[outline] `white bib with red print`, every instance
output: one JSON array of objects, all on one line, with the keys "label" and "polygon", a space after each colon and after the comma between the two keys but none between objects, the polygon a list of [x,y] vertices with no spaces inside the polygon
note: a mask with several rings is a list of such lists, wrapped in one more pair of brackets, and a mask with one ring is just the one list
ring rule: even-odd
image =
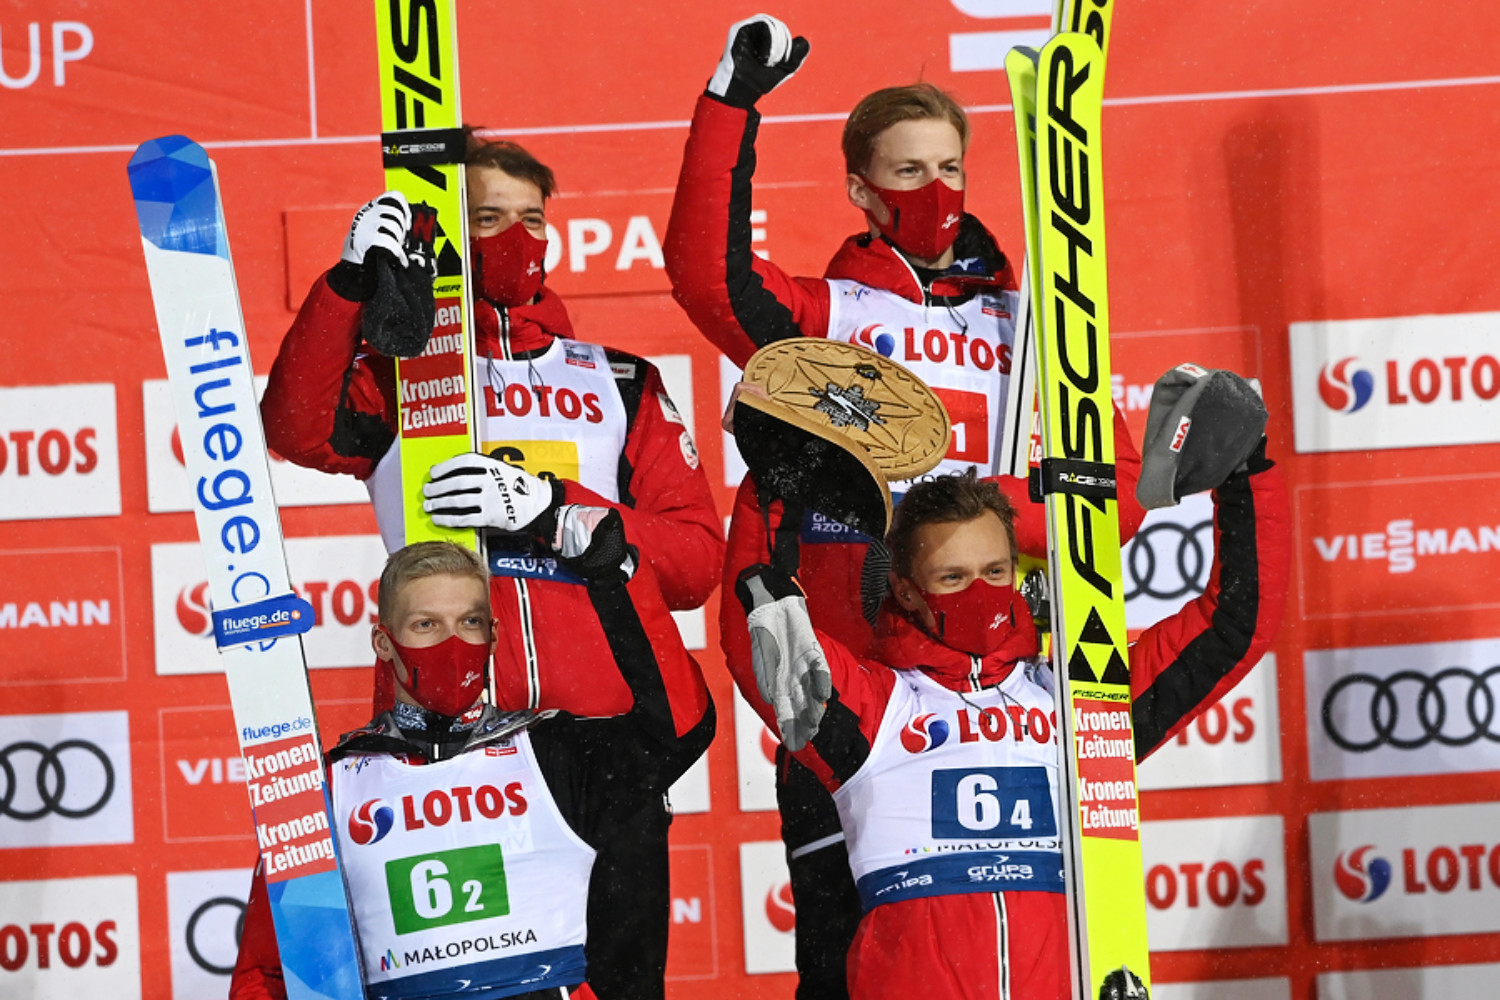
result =
[{"label": "white bib with red print", "polygon": [[[917,304],[893,292],[842,279],[828,281],[830,288],[829,339],[854,343],[871,349],[903,365],[930,386],[944,403],[953,425],[953,437],[946,458],[933,470],[933,474],[960,472],[973,464],[982,476],[995,473],[996,444],[1009,386],[1018,294],[1013,291],[982,292],[955,307]],[[894,492],[904,492],[904,484],[892,483]]]}]

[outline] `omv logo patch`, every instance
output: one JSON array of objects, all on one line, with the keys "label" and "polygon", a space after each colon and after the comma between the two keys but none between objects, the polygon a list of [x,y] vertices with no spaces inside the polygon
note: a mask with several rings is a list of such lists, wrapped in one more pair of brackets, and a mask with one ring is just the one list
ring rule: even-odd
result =
[{"label": "omv logo patch", "polygon": [[1374,377],[1371,371],[1357,366],[1358,358],[1346,357],[1336,362],[1332,362],[1324,366],[1319,375],[1318,386],[1319,394],[1325,405],[1338,412],[1351,413],[1359,411],[1371,400],[1374,390]]},{"label": "omv logo patch", "polygon": [[1364,845],[1351,852],[1341,852],[1336,860],[1334,876],[1337,887],[1349,899],[1366,903],[1371,902],[1381,897],[1389,887],[1392,875],[1391,864],[1385,859],[1380,857],[1366,858],[1374,849],[1373,845]]},{"label": "omv logo patch", "polygon": [[909,721],[900,733],[901,744],[909,752],[915,754],[924,752],[941,746],[949,736],[949,725],[931,713],[925,713]]},{"label": "omv logo patch", "polygon": [[383,839],[392,829],[394,822],[394,810],[381,799],[374,799],[364,803],[351,813],[348,822],[349,834],[354,843],[360,845],[370,845]]},{"label": "omv logo patch", "polygon": [[853,343],[873,350],[885,357],[892,357],[895,351],[897,343],[895,335],[883,328],[882,324],[876,323],[865,327],[856,332],[851,339]]}]

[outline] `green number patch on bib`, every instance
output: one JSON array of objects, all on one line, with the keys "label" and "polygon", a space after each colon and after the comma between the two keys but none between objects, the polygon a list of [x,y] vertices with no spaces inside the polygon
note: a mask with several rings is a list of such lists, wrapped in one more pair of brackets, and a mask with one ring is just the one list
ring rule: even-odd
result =
[{"label": "green number patch on bib", "polygon": [[386,863],[386,876],[396,934],[401,935],[448,925],[503,916],[510,912],[502,851],[498,844],[488,844],[392,860]]}]

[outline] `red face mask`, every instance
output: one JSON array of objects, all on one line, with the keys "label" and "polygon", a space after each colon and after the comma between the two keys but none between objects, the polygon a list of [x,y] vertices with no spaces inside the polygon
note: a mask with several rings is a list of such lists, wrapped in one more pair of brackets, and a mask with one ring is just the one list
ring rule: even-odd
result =
[{"label": "red face mask", "polygon": [[544,275],[543,267],[547,242],[532,235],[525,225],[517,220],[501,233],[485,237],[470,238],[470,247],[476,295],[500,306],[513,307],[529,303],[540,288]]},{"label": "red face mask", "polygon": [[413,647],[398,643],[387,629],[381,627],[407,669],[408,680],[404,687],[414,700],[424,708],[443,716],[457,717],[476,704],[484,688],[485,671],[489,658],[489,645],[468,643],[456,634],[433,646]]},{"label": "red face mask", "polygon": [[871,216],[871,220],[891,243],[912,256],[924,260],[932,260],[942,255],[954,242],[958,234],[964,203],[964,190],[950,188],[940,177],[917,189],[897,190],[878,187],[865,178],[865,183],[886,208],[890,216],[889,224],[882,225]]},{"label": "red face mask", "polygon": [[977,656],[983,657],[1012,644],[1018,659],[1036,652],[1035,631],[1030,622],[1031,612],[1024,599],[1013,586],[995,586],[975,579],[963,590],[950,593],[934,594],[918,589],[934,617],[934,637],[951,648]]}]

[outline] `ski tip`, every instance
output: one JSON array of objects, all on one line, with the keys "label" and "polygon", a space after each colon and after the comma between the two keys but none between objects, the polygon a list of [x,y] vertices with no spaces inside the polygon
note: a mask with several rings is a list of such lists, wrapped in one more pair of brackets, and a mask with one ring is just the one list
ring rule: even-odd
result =
[{"label": "ski tip", "polygon": [[217,193],[211,162],[201,146],[184,136],[175,135],[153,139],[141,144],[132,157],[127,168],[142,236],[160,249],[224,256],[228,253],[222,245]]}]

